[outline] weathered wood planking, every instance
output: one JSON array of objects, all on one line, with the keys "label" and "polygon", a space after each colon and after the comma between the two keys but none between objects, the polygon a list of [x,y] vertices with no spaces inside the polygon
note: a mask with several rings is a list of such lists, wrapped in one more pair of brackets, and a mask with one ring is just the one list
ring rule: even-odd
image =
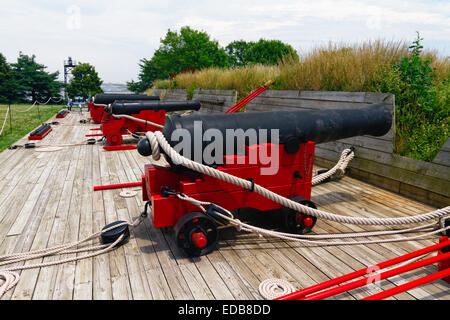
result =
[{"label": "weathered wood planking", "polygon": [[188,98],[187,91],[184,89],[172,89],[168,90],[162,89],[154,89],[151,95],[160,96],[161,100],[170,101],[186,101]]},{"label": "weathered wood planking", "polygon": [[[287,279],[298,290],[435,243],[439,236],[413,242],[381,243],[353,246],[316,246],[240,233],[233,229],[223,229],[217,250],[205,257],[190,259],[176,246],[171,229],[153,229],[151,219],[146,219],[142,225],[132,231],[131,239],[126,245],[108,254],[67,264],[23,271],[18,285],[4,296],[3,300],[53,299],[58,300],[103,300],[122,299],[148,300],[194,299],[261,300],[258,290],[260,282],[273,277]],[[140,181],[144,165],[150,161],[134,151],[106,152],[97,144],[64,148],[57,152],[41,153],[30,150],[5,150],[0,156],[0,254],[37,250],[71,241],[79,240],[99,230],[108,223],[117,220],[132,221],[143,211],[143,203],[140,196],[124,199],[119,196],[120,190],[93,192],[94,185]],[[313,187],[312,199],[322,210],[350,216],[392,217],[409,216],[431,211],[433,208],[345,176],[342,180]],[[79,143],[94,125],[79,125],[80,114],[72,114],[70,121],[63,121],[41,144]],[[391,299],[450,299],[449,285],[442,281],[437,281],[395,296]],[[383,229],[379,227],[354,226],[319,220],[314,230],[317,233],[354,232]],[[242,220],[265,226],[280,226],[277,214],[248,212],[242,211]],[[423,269],[380,282],[384,290],[436,271],[434,265]],[[339,295],[337,299],[358,299],[381,290],[364,288]],[[58,260],[54,257],[29,261],[25,265]],[[16,144],[27,142],[26,137]]]},{"label": "weathered wood planking", "polygon": [[237,92],[234,90],[204,90],[200,89],[195,91],[193,96],[193,100],[198,100],[202,103],[202,107],[200,112],[205,113],[223,113],[236,104],[237,96]]}]

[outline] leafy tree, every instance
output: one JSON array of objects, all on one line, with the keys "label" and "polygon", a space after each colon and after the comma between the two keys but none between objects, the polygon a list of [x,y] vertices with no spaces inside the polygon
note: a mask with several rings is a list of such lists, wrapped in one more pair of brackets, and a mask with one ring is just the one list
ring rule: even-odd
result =
[{"label": "leafy tree", "polygon": [[249,54],[251,49],[255,44],[255,42],[247,42],[243,40],[237,40],[239,41],[234,41],[229,44],[225,49],[229,57],[229,62],[232,67],[239,67],[247,65],[249,62]]},{"label": "leafy tree", "polygon": [[11,67],[7,62],[4,56],[0,52],[0,103],[10,103],[14,102],[17,98],[16,96],[18,92],[18,85],[15,79],[13,71]]},{"label": "leafy tree", "polygon": [[226,48],[226,51],[229,56],[229,59],[231,66],[236,67],[244,66],[250,63],[257,63],[267,65],[275,65],[284,58],[288,56],[298,57],[297,53],[290,45],[278,40],[269,40],[261,39],[257,42],[247,42],[243,40],[231,42]]},{"label": "leafy tree", "polygon": [[52,97],[59,98],[62,85],[58,80],[59,72],[49,73],[45,71],[47,67],[35,61],[35,55],[30,56],[20,53],[16,63],[12,64],[14,75],[18,85],[18,98],[22,101],[45,101]]},{"label": "leafy tree", "polygon": [[142,59],[140,65],[141,69],[138,82],[133,81],[128,83],[129,89],[135,92],[143,91],[153,85],[153,81],[157,79],[165,79],[174,74],[189,70],[197,70],[210,67],[228,67],[228,58],[224,49],[219,47],[218,42],[210,39],[210,36],[205,32],[194,30],[187,26],[181,28],[180,32],[174,32],[169,29],[165,37],[161,41],[160,47],[155,51],[154,55],[150,60]]},{"label": "leafy tree", "polygon": [[135,81],[127,82],[128,89],[133,92],[138,93],[143,92],[149,88],[153,86],[153,81],[158,78],[157,72],[153,62],[144,58],[141,61],[139,65],[140,69],[141,69],[139,75],[138,74],[139,81]]},{"label": "leafy tree", "polygon": [[81,63],[76,66],[72,71],[72,75],[73,77],[69,85],[67,85],[66,90],[70,98],[74,98],[76,96],[80,96],[86,99],[90,97],[103,92],[101,88],[102,83],[103,83],[99,76],[94,67],[88,63]]}]

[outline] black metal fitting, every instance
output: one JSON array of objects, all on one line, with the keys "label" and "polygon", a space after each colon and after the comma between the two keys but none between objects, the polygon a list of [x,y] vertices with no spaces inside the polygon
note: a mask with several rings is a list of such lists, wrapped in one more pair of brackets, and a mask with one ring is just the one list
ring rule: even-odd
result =
[{"label": "black metal fitting", "polygon": [[293,175],[293,177],[298,179],[302,179],[303,177],[299,171],[295,171]]},{"label": "black metal fitting", "polygon": [[149,207],[153,204],[150,201],[146,203],[144,209],[145,210],[141,213],[141,217],[143,218],[147,218],[148,216]]},{"label": "black metal fitting", "polygon": [[162,186],[161,189],[161,196],[165,198],[172,196],[184,195],[180,192],[169,189],[167,186]]},{"label": "black metal fitting", "polygon": [[[444,217],[443,219],[442,217],[440,223],[442,228],[450,227],[450,217]],[[446,236],[450,237],[450,229],[448,229],[443,232],[444,237],[445,236]]]},{"label": "black metal fitting", "polygon": [[219,207],[213,204],[210,204],[206,212],[206,214],[218,222],[223,225],[227,225],[228,223],[228,221],[216,214],[216,212],[220,213],[224,215],[228,215],[228,213],[226,211]]},{"label": "black metal fitting", "polygon": [[[105,226],[102,230],[103,232],[101,236],[101,240],[103,244],[111,244],[118,240],[120,236],[124,235],[123,236],[123,239],[118,243],[117,243],[115,247],[119,247],[128,242],[128,241],[130,237],[130,232],[128,224],[124,221],[118,221]],[[108,231],[104,231],[116,226],[118,227],[112,229]]]},{"label": "black metal fitting", "polygon": [[250,190],[249,188],[250,193],[251,192],[254,192],[255,187],[255,183],[253,179],[251,178],[246,179],[252,183]]}]

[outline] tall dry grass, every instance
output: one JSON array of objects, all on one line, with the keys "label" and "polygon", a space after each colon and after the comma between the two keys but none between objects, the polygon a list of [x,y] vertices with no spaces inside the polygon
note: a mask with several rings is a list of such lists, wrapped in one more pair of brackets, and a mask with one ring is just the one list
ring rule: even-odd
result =
[{"label": "tall dry grass", "polygon": [[[237,90],[241,96],[245,96],[260,85],[270,80],[277,80],[273,89],[344,91],[378,91],[385,87],[384,82],[389,81],[390,74],[393,66],[399,62],[401,58],[409,55],[409,43],[402,41],[372,40],[354,44],[334,43],[316,47],[297,58],[289,57],[280,62],[278,66],[254,65],[231,69],[211,68],[198,71],[194,73],[186,73],[177,75],[172,82],[165,80],[159,80],[155,81],[154,87],[163,89],[172,88],[192,88],[232,90]],[[432,67],[435,68],[436,82],[440,82],[450,74],[450,65],[448,57],[443,58],[439,56],[437,52],[428,50],[423,52],[423,57],[432,57],[433,61]]]},{"label": "tall dry grass", "polygon": [[373,80],[380,71],[390,68],[404,56],[408,55],[408,44],[400,41],[388,41],[379,40],[350,45],[329,43],[327,46],[316,47],[306,54],[299,56],[299,60],[294,60],[290,57],[279,65],[280,71],[280,86],[285,89],[306,90],[349,91],[365,91],[369,87],[373,85]]},{"label": "tall dry grass", "polygon": [[239,92],[239,96],[245,96],[247,95],[256,88],[269,80],[275,80],[279,75],[279,68],[276,66],[252,65],[250,66],[230,69],[212,68],[205,69],[192,73],[184,73],[176,76],[172,83],[170,83],[166,80],[155,82],[155,87],[166,89],[169,87],[176,88],[194,89],[198,88],[207,89],[236,90]]}]

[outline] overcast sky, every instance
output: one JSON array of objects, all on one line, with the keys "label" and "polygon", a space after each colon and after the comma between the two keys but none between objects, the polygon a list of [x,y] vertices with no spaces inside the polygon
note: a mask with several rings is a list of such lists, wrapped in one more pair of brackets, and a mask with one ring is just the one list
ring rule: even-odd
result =
[{"label": "overcast sky", "polygon": [[442,56],[450,56],[450,1],[418,1],[318,0],[314,1],[292,0],[225,0],[82,0],[0,0],[0,51],[10,63],[16,61],[19,51],[28,54],[35,54],[38,62],[45,64],[51,72],[60,70],[62,80],[64,58],[71,56],[74,60],[93,64],[104,82],[124,83],[132,79],[137,79],[139,59],[151,58],[168,29],[177,30],[186,25],[205,31],[223,47],[235,40],[277,39],[290,44],[301,53],[316,45],[324,44],[333,41],[350,43],[378,38],[413,41],[417,29],[425,39],[424,44],[426,48],[437,49]]}]

